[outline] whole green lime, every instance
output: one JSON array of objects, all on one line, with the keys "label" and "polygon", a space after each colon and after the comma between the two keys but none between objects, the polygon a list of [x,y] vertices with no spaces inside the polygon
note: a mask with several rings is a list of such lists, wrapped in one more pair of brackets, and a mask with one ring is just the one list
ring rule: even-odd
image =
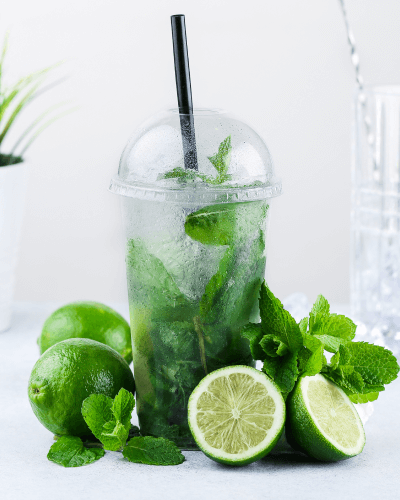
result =
[{"label": "whole green lime", "polygon": [[131,333],[129,325],[121,315],[111,308],[103,304],[95,302],[85,302],[81,301],[68,304],[58,309],[49,316],[45,322],[40,337],[37,339],[41,355],[50,347],[61,341],[72,338],[87,338],[98,341],[111,347],[121,354],[128,364],[132,361]]},{"label": "whole green lime", "polygon": [[38,419],[48,430],[58,435],[90,436],[91,433],[81,414],[82,401],[92,394],[103,394],[112,398],[123,388],[133,393],[135,389],[133,374],[126,361],[112,348],[96,341],[88,339],[69,339],[60,342],[48,349],[35,364],[30,377],[28,387],[28,393],[31,406]]}]

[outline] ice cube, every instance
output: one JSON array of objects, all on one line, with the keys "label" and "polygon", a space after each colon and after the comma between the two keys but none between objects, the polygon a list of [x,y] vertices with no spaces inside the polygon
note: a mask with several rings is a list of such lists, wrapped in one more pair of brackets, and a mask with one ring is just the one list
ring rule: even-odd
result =
[{"label": "ice cube", "polygon": [[311,306],[306,295],[302,293],[297,292],[290,295],[287,298],[283,300],[283,305],[286,310],[292,315],[297,323],[304,317],[308,316]]},{"label": "ice cube", "polygon": [[255,148],[249,143],[244,142],[236,146],[232,150],[231,161],[229,167],[228,172],[232,177],[232,182],[239,182],[242,184],[248,179],[249,183],[258,180],[262,182],[267,182],[265,171],[265,168],[263,160]]},{"label": "ice cube", "polygon": [[173,169],[174,167],[183,165],[183,154],[182,139],[178,130],[171,126],[167,125],[160,125],[145,133],[135,144],[128,154],[126,161],[129,173],[129,180],[138,180],[142,182],[155,182],[159,176]]}]

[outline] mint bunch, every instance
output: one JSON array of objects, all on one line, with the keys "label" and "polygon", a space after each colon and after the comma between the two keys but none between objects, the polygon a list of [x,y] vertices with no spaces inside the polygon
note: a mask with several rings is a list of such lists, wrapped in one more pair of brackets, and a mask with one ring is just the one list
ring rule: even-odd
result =
[{"label": "mint bunch", "polygon": [[69,436],[62,436],[52,445],[47,456],[49,460],[65,467],[76,467],[92,463],[104,456],[105,450],[116,451],[122,451],[124,457],[133,462],[154,465],[177,465],[183,462],[185,458],[176,445],[167,439],[163,438],[156,438],[149,436],[143,437],[139,436],[139,430],[136,426],[132,426],[130,422],[135,403],[133,394],[122,388],[114,399],[101,394],[93,394],[84,400],[82,406],[82,415],[93,434],[102,444],[103,448],[86,446],[79,437]]},{"label": "mint bunch", "polygon": [[[320,294],[307,317],[297,323],[288,311],[284,309],[282,304],[272,293],[264,282],[261,287],[259,300],[261,323],[257,324],[250,323],[243,328],[241,333],[249,342],[252,355],[254,359],[263,361],[263,371],[277,384],[285,398],[293,389],[298,378],[303,375],[312,376],[320,373],[340,386],[354,403],[363,403],[377,399],[384,386],[396,379],[400,368],[394,355],[388,350],[382,347],[364,342],[354,342],[356,327],[352,320],[344,316],[331,313],[328,301]],[[325,356],[325,351],[334,353],[329,364]]]},{"label": "mint bunch", "polygon": [[231,144],[231,136],[228,136],[219,146],[218,151],[215,155],[208,157],[209,160],[217,171],[216,177],[211,177],[193,170],[180,167],[177,167],[162,175],[163,179],[175,178],[180,182],[184,182],[193,181],[198,178],[207,183],[217,185],[222,184],[223,182],[231,180],[231,176],[227,172],[230,164],[232,147]]}]

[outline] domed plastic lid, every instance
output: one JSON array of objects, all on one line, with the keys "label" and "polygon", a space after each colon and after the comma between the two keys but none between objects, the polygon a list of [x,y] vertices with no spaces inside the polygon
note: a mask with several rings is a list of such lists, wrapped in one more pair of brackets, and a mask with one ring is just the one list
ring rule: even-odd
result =
[{"label": "domed plastic lid", "polygon": [[271,198],[280,195],[282,189],[280,180],[275,177],[272,159],[266,145],[259,135],[245,123],[220,110],[209,110],[195,109],[191,118],[194,125],[197,160],[194,165],[197,169],[185,168],[184,148],[188,149],[187,139],[181,134],[181,120],[188,119],[188,115],[180,115],[178,110],[170,110],[155,116],[144,123],[129,141],[121,157],[118,173],[111,181],[110,191],[127,196],[156,200],[184,202],[218,202],[247,201]]}]

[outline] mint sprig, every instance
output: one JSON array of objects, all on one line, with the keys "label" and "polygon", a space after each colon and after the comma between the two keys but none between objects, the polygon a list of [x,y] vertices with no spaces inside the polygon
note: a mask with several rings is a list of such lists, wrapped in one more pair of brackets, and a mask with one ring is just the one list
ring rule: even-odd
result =
[{"label": "mint sprig", "polygon": [[84,400],[82,406],[82,415],[89,428],[94,435],[103,445],[105,450],[115,451],[119,450],[125,445],[128,438],[131,425],[130,421],[132,412],[135,405],[133,394],[122,388],[114,399],[101,394],[93,394]]},{"label": "mint sprig", "polygon": [[198,172],[191,169],[186,169],[182,167],[176,167],[170,171],[160,176],[161,179],[166,179],[175,178],[181,183],[194,181],[198,178],[209,184],[218,185],[223,183],[223,182],[231,180],[231,175],[227,174],[231,158],[231,153],[232,149],[231,142],[231,136],[228,136],[219,146],[218,151],[215,155],[207,157],[217,171],[216,177],[212,177]]},{"label": "mint sprig", "polygon": [[[298,324],[277,298],[272,293],[264,282],[261,287],[259,300],[261,324],[250,323],[243,328],[241,333],[243,337],[249,340],[251,353],[254,359],[263,361],[263,371],[277,384],[285,398],[293,388],[298,378],[303,375],[312,376],[320,373],[340,386],[354,403],[363,403],[377,399],[384,386],[396,379],[400,368],[394,355],[388,350],[380,346],[363,342],[354,342],[356,327],[352,320],[344,316],[330,313],[329,303],[322,295],[318,297],[311,310],[308,318],[303,318]],[[334,353],[328,365],[324,351]]]},{"label": "mint sprig", "polygon": [[132,462],[153,465],[178,465],[186,459],[174,442],[164,438],[144,437],[140,436],[139,428],[130,424],[132,411],[135,405],[133,394],[122,388],[114,399],[101,394],[93,394],[84,400],[82,407],[82,414],[87,424],[94,435],[102,444],[104,448],[85,446],[80,437],[64,436],[58,438],[57,442],[52,445],[47,456],[49,460],[65,467],[76,467],[92,463],[104,456],[105,450],[116,451],[122,451],[124,457]]}]

